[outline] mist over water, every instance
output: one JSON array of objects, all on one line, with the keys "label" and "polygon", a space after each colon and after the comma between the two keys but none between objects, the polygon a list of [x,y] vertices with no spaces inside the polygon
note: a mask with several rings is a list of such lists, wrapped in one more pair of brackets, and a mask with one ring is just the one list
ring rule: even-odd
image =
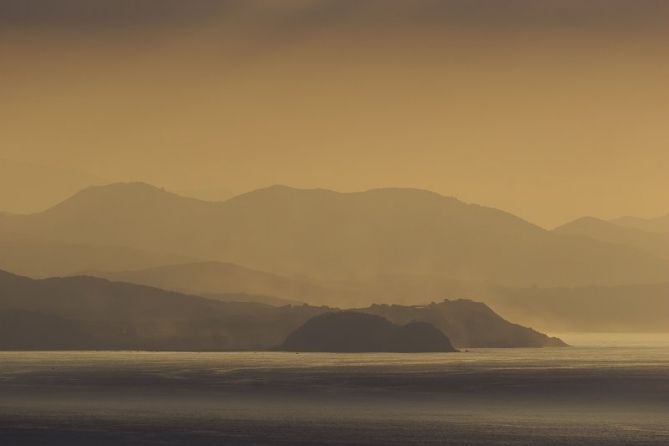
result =
[{"label": "mist over water", "polygon": [[307,354],[255,352],[233,353],[68,352],[0,352],[0,439],[5,444],[119,444],[178,444],[188,438],[189,444],[429,444],[523,444],[668,444],[669,430],[669,336],[624,335],[564,335],[571,348],[522,349],[477,349],[453,354]]},{"label": "mist over water", "polygon": [[607,349],[614,349],[623,350],[627,353],[632,354],[635,352],[640,355],[645,355],[649,349],[656,349],[660,352],[664,351],[669,353],[669,334],[665,333],[563,333],[558,335],[568,343],[573,346],[583,348],[599,348],[601,352]]}]

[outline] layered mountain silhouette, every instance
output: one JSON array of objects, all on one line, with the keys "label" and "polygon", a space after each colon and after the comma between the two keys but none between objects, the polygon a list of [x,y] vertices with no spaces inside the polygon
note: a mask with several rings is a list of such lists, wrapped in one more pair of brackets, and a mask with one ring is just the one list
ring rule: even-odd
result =
[{"label": "layered mountain silhouette", "polygon": [[626,246],[547,231],[502,211],[466,203],[426,191],[409,189],[381,189],[358,193],[340,193],[324,190],[300,190],[279,186],[258,190],[217,204],[178,196],[145,184],[132,183],[90,188],[44,212],[26,216],[0,216],[0,232],[20,233],[60,243],[96,246],[120,246],[152,252],[160,252],[193,258],[235,263],[275,274],[309,276],[323,280],[354,281],[370,277],[402,275],[445,278],[456,280],[485,281],[514,286],[539,285],[550,286],[658,282],[669,278],[669,265],[667,261]]},{"label": "layered mountain silhouette", "polygon": [[483,303],[460,299],[421,306],[375,305],[360,311],[381,316],[397,324],[406,324],[412,321],[422,321],[433,325],[448,335],[454,345],[470,347],[515,347],[521,344],[527,347],[565,346],[564,342],[557,338],[550,337],[531,329],[510,323],[498,315],[489,307]]},{"label": "layered mountain silhouette", "polygon": [[[275,306],[294,305],[303,303],[354,308],[378,302],[395,303],[397,308],[416,308],[416,304],[427,306],[428,302],[442,300],[444,296],[458,296],[485,302],[510,319],[524,324],[560,332],[583,331],[662,331],[669,327],[669,312],[655,310],[669,308],[669,289],[666,284],[645,284],[602,287],[503,287],[493,284],[449,280],[433,276],[378,276],[355,282],[328,282],[298,277],[286,277],[257,271],[235,265],[215,262],[201,262],[116,273],[90,273],[96,276],[124,282],[146,285],[229,302],[257,302]],[[500,332],[490,332],[492,336],[484,340],[485,346],[496,342],[501,343]],[[443,330],[453,334],[458,343],[457,332],[450,327],[439,326]],[[449,305],[455,309],[457,300],[452,300]],[[479,330],[480,336],[486,335],[487,330]],[[415,314],[402,322],[416,318]]]},{"label": "layered mountain silhouette", "polygon": [[113,280],[150,286],[159,288],[210,297],[218,297],[229,300],[230,295],[242,293],[247,295],[248,299],[271,301],[278,303],[301,303],[300,299],[316,302],[327,300],[328,295],[334,298],[335,293],[316,282],[303,277],[290,277],[267,273],[224,262],[197,262],[193,263],[169,265],[138,270],[115,272],[91,272],[86,274]]},{"label": "layered mountain silhouette", "polygon": [[554,231],[561,234],[583,236],[602,241],[632,247],[662,257],[669,257],[669,232],[665,234],[643,230],[632,226],[626,226],[591,217],[584,217],[556,228]]},{"label": "layered mountain silhouette", "polygon": [[187,257],[176,254],[168,254],[131,248],[123,246],[109,246],[74,243],[55,242],[14,233],[0,233],[0,269],[34,277],[42,277],[61,276],[91,270],[109,271],[133,268],[143,268],[192,260]]},{"label": "layered mountain silhouette", "polygon": [[[228,303],[147,287],[89,277],[79,277],[36,280],[0,272],[0,311],[22,312],[26,321],[32,317],[36,324],[43,317],[51,318],[50,324],[62,324],[63,320],[83,336],[73,338],[71,330],[66,331],[62,339],[59,331],[50,332],[47,336],[37,339],[30,349],[47,349],[55,343],[61,348],[80,349],[210,350],[263,349],[279,344],[290,331],[298,327],[307,319],[328,309],[304,306],[278,308],[254,303]],[[16,339],[23,339],[23,333],[37,330],[32,323],[25,323],[16,334]],[[7,334],[5,348],[15,338]],[[15,348],[30,348],[22,343]]]},{"label": "layered mountain silhouette", "polygon": [[249,303],[258,303],[278,307],[290,305],[307,305],[306,303],[299,301],[268,295],[252,294],[241,292],[236,293],[208,294],[202,294],[202,297],[217,300],[224,302]]},{"label": "layered mountain silhouette", "polygon": [[299,328],[291,333],[277,349],[282,351],[313,352],[391,352],[405,353],[426,352],[451,352],[455,351],[448,338],[440,331],[430,324],[423,322],[412,322],[405,325],[395,325],[382,317],[370,314],[350,311],[326,313],[312,318]]},{"label": "layered mountain silhouette", "polygon": [[[276,307],[255,303],[224,302],[143,286],[84,276],[36,280],[0,271],[0,321],[8,321],[0,331],[4,335],[0,346],[4,349],[132,349],[157,350],[265,350],[281,344],[289,334],[314,316],[333,311],[332,308],[303,305]],[[452,342],[462,347],[481,346],[500,346],[496,339],[508,339],[507,331],[514,333],[515,345],[505,342],[504,346],[523,347],[556,345],[546,337],[546,343],[541,345],[536,342],[537,334],[533,330],[520,328],[499,318],[497,323],[487,326],[491,316],[482,314],[480,309],[464,307],[458,313],[462,320]],[[451,318],[447,306],[433,312],[425,310],[419,315],[414,308],[396,306],[392,315],[407,313],[408,322],[424,320],[439,328],[456,326],[452,321],[446,322],[440,318]],[[373,307],[359,312],[373,313],[377,311]],[[490,343],[481,342],[481,336],[486,336]],[[468,333],[471,331],[485,331],[485,334]]]},{"label": "layered mountain silhouette", "polygon": [[425,303],[446,295],[455,295],[477,288],[475,284],[452,280],[438,276],[396,275],[384,275],[372,276],[357,280],[318,280],[301,275],[284,276],[260,271],[225,262],[194,262],[120,272],[86,271],[86,275],[154,287],[225,300],[233,298],[272,304],[303,303],[322,305],[353,307],[370,304],[376,301],[385,301],[410,304]]},{"label": "layered mountain silhouette", "polygon": [[669,234],[669,214],[661,217],[648,219],[633,217],[623,217],[612,220],[612,222],[619,225],[638,229],[649,232],[654,232],[658,233]]}]

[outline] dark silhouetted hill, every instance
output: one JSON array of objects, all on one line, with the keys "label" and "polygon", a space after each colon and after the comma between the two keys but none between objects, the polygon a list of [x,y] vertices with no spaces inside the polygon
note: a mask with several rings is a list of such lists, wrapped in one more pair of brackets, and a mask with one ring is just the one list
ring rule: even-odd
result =
[{"label": "dark silhouetted hill", "polygon": [[[3,348],[7,349],[196,350],[263,350],[280,344],[288,334],[312,317],[333,310],[327,307],[317,307],[305,305],[276,307],[257,303],[228,301],[223,302],[149,287],[89,277],[75,277],[35,280],[0,271],[0,309],[7,321],[15,314],[17,323],[5,325]],[[446,333],[445,327],[453,331],[463,346],[509,346],[524,347],[544,345],[537,341],[542,335],[520,327],[512,338],[497,326],[513,331],[508,322],[500,323],[492,312],[481,311],[473,304],[462,308],[453,307],[451,312],[439,306],[443,311],[419,314],[416,308],[392,306],[389,315],[401,319],[403,325],[417,320],[431,323]],[[459,325],[456,321],[459,317],[463,320]]]},{"label": "dark silhouetted hill", "polygon": [[[73,339],[71,331],[57,331],[36,339],[32,349],[44,349],[56,346],[69,349],[90,349],[203,350],[265,349],[282,341],[287,333],[301,325],[307,319],[328,309],[307,306],[285,307],[278,308],[254,303],[227,303],[141,286],[88,277],[81,277],[35,280],[0,272],[0,311],[19,311],[25,314],[39,314],[53,319],[54,324],[65,319],[83,335]],[[15,339],[24,339],[23,331],[34,332],[33,324],[27,322]],[[14,336],[7,336],[4,348],[10,348],[7,344]]]},{"label": "dark silhouetted hill", "polygon": [[0,310],[0,350],[66,350],[74,347],[88,349],[94,349],[97,345],[94,338],[90,337],[90,332],[83,322],[65,319],[54,315],[46,315],[36,311],[13,310]]},{"label": "dark silhouetted hill", "polygon": [[314,317],[289,335],[284,342],[278,349],[284,351],[311,352],[450,352],[456,351],[446,336],[433,326],[424,322],[412,322],[402,326],[394,324],[381,317],[369,314],[347,311],[328,313]]}]

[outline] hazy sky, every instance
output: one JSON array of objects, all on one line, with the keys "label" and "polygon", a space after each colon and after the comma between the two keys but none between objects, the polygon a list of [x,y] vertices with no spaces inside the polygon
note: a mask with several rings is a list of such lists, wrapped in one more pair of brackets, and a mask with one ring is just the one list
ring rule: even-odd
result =
[{"label": "hazy sky", "polygon": [[627,214],[651,216],[669,213],[669,2],[636,0],[156,0],[0,0],[0,158],[84,171],[97,178],[146,181],[175,190],[241,192],[275,183],[349,191],[385,186],[413,186],[504,209],[548,227],[584,214],[611,217]]}]

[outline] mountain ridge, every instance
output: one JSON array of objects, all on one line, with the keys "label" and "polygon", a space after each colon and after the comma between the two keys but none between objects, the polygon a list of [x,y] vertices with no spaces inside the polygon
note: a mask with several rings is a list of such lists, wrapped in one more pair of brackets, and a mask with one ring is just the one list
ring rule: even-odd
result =
[{"label": "mountain ridge", "polygon": [[85,272],[89,275],[115,280],[144,285],[191,294],[211,296],[235,293],[256,294],[285,299],[303,299],[311,295],[311,303],[324,302],[323,296],[329,294],[329,290],[323,288],[320,284],[305,277],[294,277],[282,276],[257,270],[228,262],[202,261],[183,264],[174,264],[135,270],[113,272],[95,271]]},{"label": "mountain ridge", "polygon": [[669,234],[669,214],[654,218],[643,218],[627,216],[611,220],[612,222],[620,225],[652,232],[667,234]]},{"label": "mountain ridge", "polygon": [[614,243],[631,247],[665,258],[669,258],[669,234],[665,235],[640,229],[630,226],[626,226],[593,217],[583,217],[555,228],[553,231],[560,234],[583,236],[610,243]]},{"label": "mountain ridge", "polygon": [[42,213],[18,217],[0,217],[0,232],[22,232],[58,242],[96,245],[127,246],[147,251],[157,251],[199,259],[234,263],[274,274],[301,275],[330,280],[354,280],[374,275],[397,274],[432,275],[470,281],[489,281],[506,285],[544,285],[549,286],[603,284],[661,281],[669,277],[669,263],[633,249],[604,242],[552,233],[501,210],[463,202],[428,191],[392,188],[346,193],[315,189],[303,190],[282,186],[275,186],[247,193],[222,202],[209,202],[182,197],[143,183],[130,183],[93,188]]}]

